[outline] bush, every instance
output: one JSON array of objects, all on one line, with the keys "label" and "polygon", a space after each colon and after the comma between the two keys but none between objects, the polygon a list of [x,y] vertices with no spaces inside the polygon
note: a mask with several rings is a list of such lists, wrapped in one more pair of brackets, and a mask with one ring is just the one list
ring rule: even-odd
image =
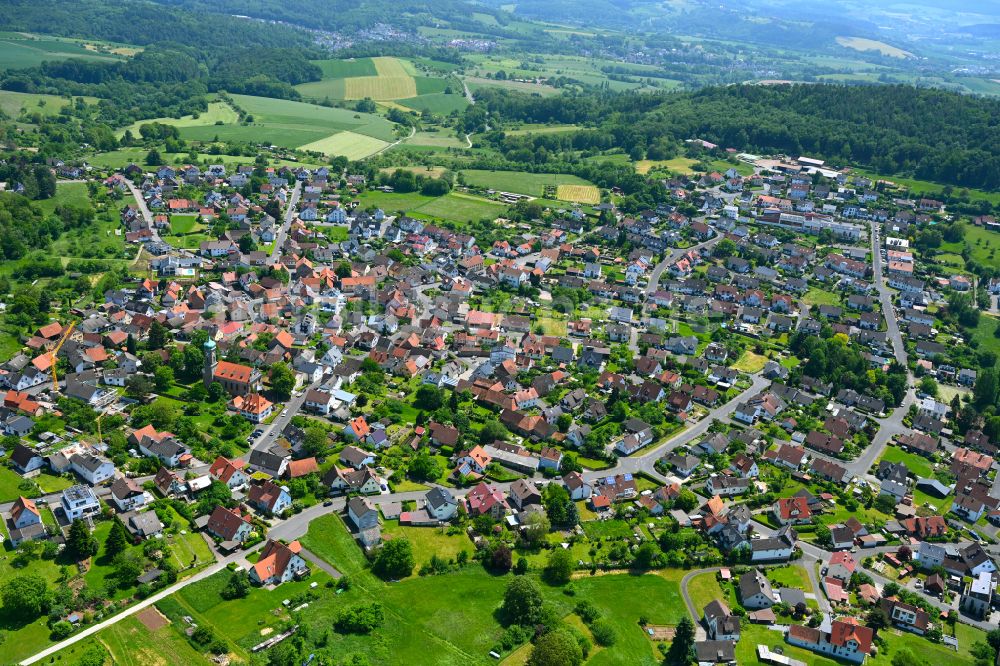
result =
[{"label": "bush", "polygon": [[512,625],[504,631],[494,649],[497,653],[503,653],[511,651],[531,639],[534,633],[531,628],[520,625]]},{"label": "bush", "polygon": [[60,620],[52,625],[51,630],[51,636],[53,640],[61,640],[69,636],[73,631],[73,626],[68,621]]},{"label": "bush", "polygon": [[602,617],[590,623],[590,629],[594,639],[597,644],[606,647],[614,645],[617,637],[614,629],[608,621]]},{"label": "bush", "polygon": [[585,624],[589,625],[599,618],[601,617],[601,612],[590,600],[582,600],[577,603],[574,611],[583,621]]},{"label": "bush", "polygon": [[371,604],[359,604],[343,609],[334,620],[334,628],[340,633],[368,634],[383,623],[384,615],[381,604],[376,602]]}]

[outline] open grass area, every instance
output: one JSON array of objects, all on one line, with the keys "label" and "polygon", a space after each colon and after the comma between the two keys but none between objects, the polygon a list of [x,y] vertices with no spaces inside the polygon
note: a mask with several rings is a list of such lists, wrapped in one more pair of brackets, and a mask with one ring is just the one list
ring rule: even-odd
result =
[{"label": "open grass area", "polygon": [[621,520],[613,519],[611,520],[599,520],[582,523],[582,527],[586,535],[592,539],[630,537],[633,533],[632,529],[627,522]]},{"label": "open grass area", "polygon": [[462,171],[466,182],[472,186],[517,193],[539,197],[543,196],[546,186],[553,186],[557,188],[564,185],[594,186],[581,178],[567,174],[547,174],[516,171],[501,171],[473,170]]},{"label": "open grass area", "polygon": [[108,62],[122,59],[110,53],[105,54],[86,48],[82,43],[72,40],[48,36],[6,32],[0,35],[0,70],[34,67],[48,61],[79,59]]},{"label": "open grass area", "polygon": [[979,322],[973,333],[973,338],[979,345],[979,350],[984,351],[989,350],[1000,355],[1000,337],[997,337],[997,329],[1000,328],[1000,319],[991,315],[983,314],[980,317]]},{"label": "open grass area", "polygon": [[177,235],[187,234],[193,232],[198,224],[198,215],[175,214],[170,217],[170,230],[172,234]]},{"label": "open grass area", "polygon": [[590,204],[596,204],[600,203],[600,191],[596,186],[590,185],[565,185],[559,184],[556,189],[556,195],[558,199],[571,202]]},{"label": "open grass area", "polygon": [[933,642],[920,636],[906,632],[892,632],[887,648],[874,657],[869,657],[866,663],[876,666],[890,666],[897,652],[904,649],[919,657],[924,663],[936,666],[964,666],[974,662],[969,650],[976,641],[985,642],[985,632],[958,622],[955,630],[959,644],[958,652],[943,644]]},{"label": "open grass area", "polygon": [[573,124],[564,125],[548,124],[536,124],[526,123],[516,129],[510,130],[505,130],[505,134],[512,135],[539,134],[547,134],[581,130],[581,126]]},{"label": "open grass area", "polygon": [[30,93],[23,93],[4,90],[0,92],[0,111],[16,120],[23,111],[29,114],[37,113],[43,116],[50,116],[57,115],[62,108],[69,102],[68,98],[53,95]]},{"label": "open grass area", "polygon": [[551,86],[537,83],[508,80],[499,80],[476,77],[465,77],[468,86],[473,93],[478,89],[487,88],[495,88],[497,87],[521,92],[534,93],[544,96],[550,96],[558,94],[559,90]]},{"label": "open grass area", "polygon": [[138,121],[118,132],[118,136],[122,136],[127,129],[135,136],[139,136],[140,128],[143,124],[156,123],[178,127],[192,127],[222,124],[233,124],[238,122],[238,114],[228,103],[220,101],[208,103],[208,108],[206,112],[200,114],[184,116],[180,118],[171,118],[167,117]]},{"label": "open grass area", "polygon": [[809,578],[807,573],[802,566],[793,564],[787,566],[768,568],[766,572],[767,577],[775,587],[787,587],[801,590],[806,593],[814,592]]},{"label": "open grass area", "polygon": [[755,373],[761,371],[766,364],[768,359],[766,356],[758,354],[747,349],[743,354],[731,367],[739,371],[747,373]]},{"label": "open grass area", "polygon": [[463,139],[458,137],[452,132],[422,130],[417,132],[402,143],[403,146],[425,146],[439,148],[466,148],[467,144]]},{"label": "open grass area", "polygon": [[910,452],[903,451],[899,446],[888,446],[880,459],[881,460],[897,463],[904,463],[911,472],[921,477],[928,478],[933,477],[933,472],[932,463],[926,458],[920,455]]},{"label": "open grass area", "polygon": [[688,592],[695,610],[700,614],[708,603],[714,600],[723,600],[733,609],[736,605],[736,599],[731,586],[727,586],[727,590],[723,591],[722,587],[718,581],[714,572],[697,575],[691,578],[688,585]]},{"label": "open grass area", "polygon": [[697,160],[685,157],[676,157],[668,160],[640,160],[635,163],[636,171],[641,174],[645,174],[654,169],[663,169],[679,175],[689,175],[694,173],[692,166],[697,163]]},{"label": "open grass area", "polygon": [[413,97],[395,100],[396,102],[405,107],[419,111],[425,110],[436,114],[447,115],[455,111],[462,111],[468,104],[467,99],[459,92],[446,93],[441,92],[422,94]]},{"label": "open grass area", "polygon": [[[372,656],[387,655],[386,663],[479,664],[489,663],[488,651],[502,629],[492,614],[499,604],[509,576],[494,577],[475,564],[452,573],[437,576],[413,577],[401,582],[387,585],[362,570],[363,558],[337,516],[325,516],[314,521],[303,541],[310,550],[347,573],[354,582],[351,591],[340,596],[348,599],[373,598],[381,601],[386,611],[388,622],[368,639],[332,637],[338,644],[338,655],[363,648],[375,651]],[[614,646],[595,652],[589,663],[615,665],[654,664],[654,645],[646,638],[638,624],[639,615],[644,615],[654,624],[676,624],[685,613],[676,576],[615,574],[581,578],[574,581],[574,597],[568,597],[558,588],[540,585],[546,601],[567,619],[577,601],[589,600],[599,608],[618,633],[618,640]],[[325,612],[319,607],[337,602],[324,597],[305,614],[310,627]]]},{"label": "open grass area", "polygon": [[7,502],[15,500],[21,495],[31,498],[36,497],[40,494],[33,483],[24,479],[13,470],[6,467],[0,467],[0,502]]},{"label": "open grass area", "polygon": [[811,287],[803,297],[803,302],[810,306],[819,305],[838,305],[840,300],[837,294],[820,288]]},{"label": "open grass area", "polygon": [[837,44],[850,49],[862,52],[875,51],[882,55],[894,58],[903,59],[915,57],[909,52],[881,41],[857,37],[845,37],[841,36],[836,38]]},{"label": "open grass area", "polygon": [[266,143],[293,148],[324,140],[339,131],[348,131],[390,142],[394,137],[393,124],[380,116],[292,101],[242,95],[234,95],[232,100],[252,118],[252,122],[245,124],[226,122],[220,125],[214,123],[181,127],[182,138],[204,141],[223,140],[262,143]]},{"label": "open grass area", "polygon": [[464,534],[448,535],[447,528],[443,529],[439,527],[417,527],[401,525],[395,520],[388,520],[383,523],[383,539],[402,537],[408,539],[412,544],[414,555],[418,568],[429,561],[432,555],[437,555],[446,559],[452,559],[464,550],[471,556],[474,550],[473,544]]},{"label": "open grass area", "polygon": [[327,78],[331,79],[361,76],[374,76],[378,74],[376,67],[371,58],[352,58],[348,59],[329,59],[312,61],[323,71],[323,78]]},{"label": "open grass area", "polygon": [[346,131],[334,134],[325,138],[299,147],[302,150],[319,152],[331,157],[338,156],[344,156],[351,160],[357,160],[365,158],[382,150],[389,145],[389,142],[354,132]]},{"label": "open grass area", "polygon": [[176,626],[169,625],[153,630],[148,629],[140,620],[134,616],[125,619],[101,633],[102,642],[111,654],[114,664],[124,666],[146,666],[151,663],[160,666],[179,666],[204,661],[204,657],[192,647],[191,643],[184,638]]},{"label": "open grass area", "polygon": [[413,211],[421,215],[458,222],[470,222],[485,219],[494,219],[502,214],[506,209],[504,205],[477,197],[457,192],[453,192],[423,205]]}]

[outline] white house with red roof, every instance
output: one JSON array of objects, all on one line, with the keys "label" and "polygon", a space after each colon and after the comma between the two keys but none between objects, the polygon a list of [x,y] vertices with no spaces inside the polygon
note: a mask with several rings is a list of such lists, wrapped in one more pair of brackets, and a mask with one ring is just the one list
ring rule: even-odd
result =
[{"label": "white house with red roof", "polygon": [[301,556],[301,545],[297,540],[286,545],[280,541],[269,540],[265,546],[258,560],[249,571],[249,579],[259,585],[275,585],[289,581],[296,577],[308,572],[308,567],[305,561]]},{"label": "white house with red roof", "polygon": [[472,516],[489,515],[495,520],[499,520],[506,512],[508,507],[502,491],[495,486],[482,482],[473,488],[465,498],[465,502],[468,514]]},{"label": "white house with red roof", "polygon": [[249,476],[242,469],[245,465],[245,461],[240,460],[232,461],[222,456],[218,456],[210,468],[209,472],[212,477],[232,490],[246,485],[249,481]]},{"label": "white house with red roof", "polygon": [[870,651],[874,634],[870,628],[859,625],[854,618],[849,617],[832,621],[830,632],[799,625],[790,625],[786,640],[791,644],[813,651],[857,663],[863,663]]}]

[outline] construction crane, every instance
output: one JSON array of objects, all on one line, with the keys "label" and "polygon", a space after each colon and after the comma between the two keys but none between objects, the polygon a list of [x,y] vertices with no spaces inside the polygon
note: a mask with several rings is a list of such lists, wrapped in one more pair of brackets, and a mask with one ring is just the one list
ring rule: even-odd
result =
[{"label": "construction crane", "polygon": [[62,337],[54,348],[50,353],[51,368],[53,385],[52,388],[53,392],[58,392],[59,388],[57,376],[57,353],[69,337],[75,327],[76,322],[71,322],[67,327]]}]

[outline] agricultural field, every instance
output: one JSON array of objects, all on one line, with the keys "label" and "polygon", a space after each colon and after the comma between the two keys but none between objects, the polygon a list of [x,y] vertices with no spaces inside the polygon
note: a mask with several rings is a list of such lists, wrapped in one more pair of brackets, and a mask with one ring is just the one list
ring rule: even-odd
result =
[{"label": "agricultural field", "polygon": [[447,115],[453,112],[462,111],[468,104],[467,99],[459,92],[446,93],[442,92],[423,94],[413,97],[394,100],[400,105],[418,111],[427,111],[434,114]]},{"label": "agricultural field", "polygon": [[488,200],[457,192],[453,192],[411,211],[419,216],[424,216],[457,222],[474,222],[485,218],[493,219],[502,214],[506,210],[506,206]]},{"label": "agricultural field", "polygon": [[557,125],[535,124],[525,123],[516,129],[508,130],[504,130],[507,135],[545,134],[557,133],[580,130],[581,126],[577,125]]},{"label": "agricultural field", "polygon": [[414,173],[416,175],[431,178],[439,178],[445,174],[447,170],[445,167],[437,166],[408,166],[404,167],[385,167],[379,170],[383,173],[392,173],[398,170]]},{"label": "agricultural field", "polygon": [[[585,186],[593,189],[578,191],[587,193],[589,197],[593,198],[593,191],[597,189],[590,183],[576,176],[565,174],[547,174],[512,171],[465,170],[461,173],[470,186],[517,193],[538,197],[544,196],[546,187],[575,186]],[[567,189],[566,194],[574,192]]]},{"label": "agricultural field", "polygon": [[27,68],[37,66],[47,61],[63,60],[73,58],[107,62],[121,59],[117,55],[110,53],[99,53],[95,47],[88,48],[85,44],[77,41],[49,36],[5,32],[0,34],[0,70]]},{"label": "agricultural field", "polygon": [[882,55],[894,58],[903,59],[916,57],[912,53],[890,45],[881,41],[857,37],[836,37],[837,44],[847,48],[862,52],[875,51]]},{"label": "agricultural field", "polygon": [[389,142],[373,137],[349,131],[337,133],[323,139],[299,146],[299,150],[320,152],[328,156],[344,156],[351,160],[358,160],[380,152],[390,145]]},{"label": "agricultural field", "polygon": [[55,116],[69,102],[69,98],[52,95],[6,91],[0,91],[0,111],[12,118],[18,118],[22,112],[29,114],[37,113],[43,116]]},{"label": "agricultural field", "polygon": [[390,105],[398,102],[405,108],[421,111],[425,109],[435,113],[446,114],[464,107],[466,103],[460,91],[450,95],[444,94],[449,80],[440,77],[420,75],[416,66],[408,60],[388,56],[345,60],[327,60],[313,61],[324,71],[322,80],[301,84],[295,87],[308,100],[361,100],[367,98]]},{"label": "agricultural field", "polygon": [[[335,135],[345,131],[386,142],[395,140],[393,124],[380,116],[292,101],[241,95],[233,95],[235,103],[253,118],[250,124],[229,123],[185,126],[180,128],[182,138],[203,141],[269,142],[275,145],[294,148],[329,140]],[[347,148],[353,146],[357,154],[368,149],[356,140],[342,140],[340,147]],[[384,144],[367,143],[374,153],[378,148]]]},{"label": "agricultural field", "polygon": [[195,116],[191,115],[178,118],[171,118],[167,117],[138,121],[127,127],[119,130],[118,136],[123,136],[126,130],[131,131],[134,136],[139,136],[140,127],[144,124],[157,123],[182,128],[221,124],[222,125],[238,123],[238,114],[228,103],[221,101],[209,102],[207,112]]},{"label": "agricultural field", "polygon": [[663,169],[679,175],[692,175],[694,172],[691,166],[697,163],[697,160],[684,157],[677,157],[667,160],[640,160],[635,163],[636,172],[640,174],[645,174],[654,169]]},{"label": "agricultural field", "polygon": [[573,185],[561,184],[556,187],[556,197],[561,200],[577,203],[592,204],[596,204],[600,203],[600,191],[595,185]]},{"label": "agricultural field", "polygon": [[417,131],[413,136],[403,141],[400,145],[407,147],[425,147],[437,149],[458,148],[464,149],[469,146],[464,140],[457,137],[449,131],[431,131],[426,129],[421,131]]},{"label": "agricultural field", "polygon": [[536,93],[543,96],[551,96],[559,93],[558,89],[548,85],[528,82],[505,80],[498,80],[476,77],[464,77],[471,91],[475,91],[484,88],[498,87],[528,93]]}]

